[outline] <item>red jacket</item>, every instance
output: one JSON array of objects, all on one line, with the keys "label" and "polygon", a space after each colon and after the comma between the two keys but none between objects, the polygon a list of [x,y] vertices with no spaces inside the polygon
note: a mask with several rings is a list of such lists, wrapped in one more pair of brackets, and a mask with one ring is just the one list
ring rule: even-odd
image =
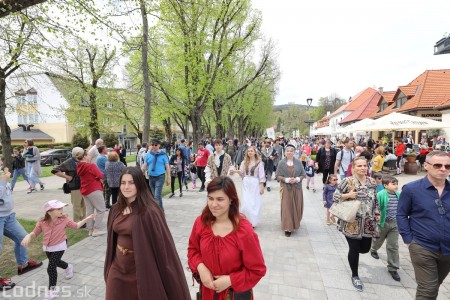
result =
[{"label": "red jacket", "polygon": [[402,143],[403,144],[399,144],[396,149],[395,155],[398,157],[398,156],[402,156],[405,150],[406,146],[406,145]]},{"label": "red jacket", "polygon": [[101,179],[104,179],[104,174],[98,169],[97,165],[93,163],[83,162],[79,162],[77,166],[77,174],[80,178],[81,183],[80,192],[82,195],[86,196],[93,192],[98,190],[103,191]]}]

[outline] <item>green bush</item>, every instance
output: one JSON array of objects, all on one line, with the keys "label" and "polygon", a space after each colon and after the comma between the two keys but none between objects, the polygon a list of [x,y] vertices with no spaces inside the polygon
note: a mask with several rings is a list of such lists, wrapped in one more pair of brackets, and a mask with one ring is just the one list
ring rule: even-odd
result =
[{"label": "green bush", "polygon": [[107,147],[111,147],[111,148],[118,144],[118,140],[117,136],[112,133],[108,133],[102,138],[104,142],[104,143]]},{"label": "green bush", "polygon": [[87,149],[90,145],[90,143],[87,137],[88,136],[84,136],[79,133],[77,133],[73,136],[72,143],[72,147],[80,147],[84,149]]}]

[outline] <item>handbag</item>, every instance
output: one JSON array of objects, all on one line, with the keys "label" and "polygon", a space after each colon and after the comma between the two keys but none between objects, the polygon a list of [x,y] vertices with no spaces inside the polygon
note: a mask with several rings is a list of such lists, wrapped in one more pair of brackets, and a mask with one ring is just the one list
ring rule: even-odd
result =
[{"label": "handbag", "polygon": [[349,201],[344,201],[336,203],[337,202],[333,203],[329,210],[330,213],[340,219],[346,222],[354,222],[356,217],[357,212],[359,209],[361,205],[361,201],[357,200],[347,200]]},{"label": "handbag", "polygon": [[171,177],[176,177],[177,175],[178,170],[178,166],[176,165],[170,165],[170,169]]},{"label": "handbag", "polygon": [[67,183],[64,183],[62,188],[64,193],[66,194],[70,194],[71,192],[71,191],[69,183],[65,182]]}]

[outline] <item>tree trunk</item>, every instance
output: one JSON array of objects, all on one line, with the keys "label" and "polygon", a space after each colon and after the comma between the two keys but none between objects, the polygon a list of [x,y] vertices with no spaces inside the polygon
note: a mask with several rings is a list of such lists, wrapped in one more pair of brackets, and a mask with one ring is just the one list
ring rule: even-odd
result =
[{"label": "tree trunk", "polygon": [[149,75],[148,64],[148,43],[149,37],[148,30],[149,26],[148,24],[147,13],[144,0],[139,0],[143,26],[142,39],[141,47],[143,79],[144,91],[144,99],[145,103],[144,108],[144,121],[142,138],[142,142],[148,142],[150,134],[151,110],[151,87]]},{"label": "tree trunk", "polygon": [[228,122],[229,126],[227,132],[228,130],[228,138],[235,138],[235,136],[234,129],[235,125],[231,116],[232,115],[228,115]]},{"label": "tree trunk", "polygon": [[12,170],[11,157],[12,153],[11,144],[11,132],[10,128],[7,123],[6,118],[6,80],[5,73],[1,71],[0,76],[0,139],[2,146],[2,153],[4,165],[5,166]]},{"label": "tree trunk", "polygon": [[192,115],[190,116],[190,120],[192,125],[193,145],[193,146],[196,151],[199,142],[201,141],[203,137],[202,128],[202,118],[203,110],[194,110]]},{"label": "tree trunk", "polygon": [[167,141],[171,141],[172,139],[171,122],[170,118],[167,118],[162,121],[163,123],[165,135]]},{"label": "tree trunk", "polygon": [[89,102],[90,110],[90,114],[91,120],[89,121],[89,125],[91,133],[91,140],[92,144],[94,144],[96,140],[100,138],[99,128],[98,121],[98,116],[96,99],[96,95],[94,91],[91,91],[89,97],[90,101]]}]

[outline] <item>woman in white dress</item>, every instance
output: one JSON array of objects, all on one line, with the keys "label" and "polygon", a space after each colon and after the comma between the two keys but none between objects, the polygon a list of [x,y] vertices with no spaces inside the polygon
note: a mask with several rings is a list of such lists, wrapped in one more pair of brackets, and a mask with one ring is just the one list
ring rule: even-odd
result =
[{"label": "woman in white dress", "polygon": [[250,146],[246,152],[244,160],[241,164],[239,170],[234,171],[230,171],[231,176],[235,173],[239,174],[243,179],[243,195],[240,207],[240,211],[248,220],[254,228],[258,223],[260,218],[262,205],[261,196],[264,192],[264,185],[265,179],[264,164],[261,159],[260,155],[254,146]]}]

